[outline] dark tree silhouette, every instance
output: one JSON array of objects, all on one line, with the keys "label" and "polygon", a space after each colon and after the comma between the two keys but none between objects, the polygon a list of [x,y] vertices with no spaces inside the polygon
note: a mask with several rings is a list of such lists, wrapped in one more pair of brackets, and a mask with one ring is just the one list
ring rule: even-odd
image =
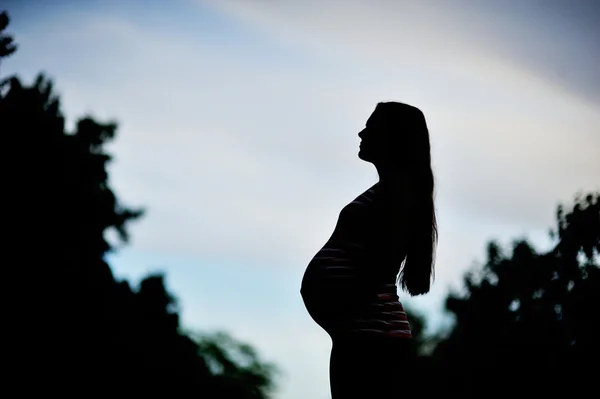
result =
[{"label": "dark tree silhouette", "polygon": [[435,337],[429,337],[425,332],[427,325],[427,320],[423,314],[409,306],[404,306],[411,328],[412,338],[410,341],[411,345],[412,355],[416,356],[420,354],[428,353],[431,339]]},{"label": "dark tree silhouette", "polygon": [[434,357],[439,370],[449,377],[448,385],[468,396],[473,396],[493,387],[494,391],[519,392],[542,394],[586,392],[593,387],[594,380],[588,378],[597,367],[600,351],[598,310],[600,306],[600,266],[598,260],[600,249],[600,193],[591,193],[587,196],[577,197],[571,211],[565,212],[562,206],[558,208],[556,227],[551,234],[556,240],[556,246],[549,252],[539,253],[525,240],[515,241],[511,254],[506,254],[494,241],[488,245],[487,260],[482,269],[468,274],[465,279],[466,295],[449,295],[446,308],[455,316],[456,323],[449,336],[437,346]]},{"label": "dark tree silhouette", "polygon": [[16,51],[16,46],[13,42],[13,37],[4,33],[10,21],[10,19],[6,11],[3,11],[0,15],[0,59],[8,56],[12,54]]},{"label": "dark tree silhouette", "polygon": [[[102,393],[113,394],[120,393],[186,395],[205,398],[229,397],[255,399],[267,398],[273,387],[274,366],[262,361],[249,345],[209,337],[195,340],[181,330],[176,300],[165,287],[162,275],[148,275],[134,291],[126,281],[116,281],[104,257],[118,245],[106,238],[112,229],[123,244],[127,242],[127,224],[143,215],[142,210],[127,207],[119,201],[109,184],[107,165],[111,158],[103,147],[116,135],[117,123],[100,123],[88,116],[78,120],[72,133],[65,131],[65,120],[50,80],[40,74],[32,86],[23,85],[17,77],[8,78],[0,98],[0,132],[14,144],[18,155],[11,166],[18,176],[11,192],[18,194],[18,209],[11,210],[19,220],[13,233],[28,251],[18,254],[19,277],[13,279],[19,320],[9,328],[14,336],[19,336],[19,355],[12,366],[31,384],[43,389],[44,394],[88,396]],[[242,348],[243,360],[214,355],[228,353],[226,345]],[[1,57],[11,54],[11,41],[1,36]],[[5,13],[0,18],[2,32],[9,21]]]}]

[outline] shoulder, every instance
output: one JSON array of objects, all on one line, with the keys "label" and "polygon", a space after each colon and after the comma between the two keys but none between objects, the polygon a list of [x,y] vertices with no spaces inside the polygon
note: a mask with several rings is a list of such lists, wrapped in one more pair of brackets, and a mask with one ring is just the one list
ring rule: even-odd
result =
[{"label": "shoulder", "polygon": [[350,205],[369,206],[373,206],[377,198],[377,185],[374,185],[362,193],[351,202]]},{"label": "shoulder", "polygon": [[350,215],[363,214],[365,210],[372,208],[376,206],[376,192],[375,185],[364,192],[360,194],[349,203],[342,208],[341,214],[346,215]]}]

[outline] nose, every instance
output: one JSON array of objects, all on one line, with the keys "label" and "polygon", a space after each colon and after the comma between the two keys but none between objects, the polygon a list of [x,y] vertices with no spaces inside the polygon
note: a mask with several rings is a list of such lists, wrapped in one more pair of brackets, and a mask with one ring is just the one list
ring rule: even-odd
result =
[{"label": "nose", "polygon": [[366,133],[366,128],[362,130],[358,133],[359,138],[363,139],[364,137],[365,131]]}]

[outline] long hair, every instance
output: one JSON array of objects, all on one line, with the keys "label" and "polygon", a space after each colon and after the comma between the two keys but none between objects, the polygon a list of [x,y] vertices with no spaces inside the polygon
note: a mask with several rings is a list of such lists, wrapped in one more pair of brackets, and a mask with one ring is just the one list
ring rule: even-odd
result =
[{"label": "long hair", "polygon": [[375,111],[379,116],[389,135],[392,145],[390,149],[393,153],[392,164],[403,181],[398,188],[400,195],[402,219],[409,224],[403,229],[407,232],[405,239],[406,256],[402,261],[397,281],[403,290],[414,296],[429,292],[435,272],[435,255],[438,236],[436,214],[434,202],[434,178],[431,162],[431,150],[429,133],[424,114],[418,108],[398,102],[378,103]]}]

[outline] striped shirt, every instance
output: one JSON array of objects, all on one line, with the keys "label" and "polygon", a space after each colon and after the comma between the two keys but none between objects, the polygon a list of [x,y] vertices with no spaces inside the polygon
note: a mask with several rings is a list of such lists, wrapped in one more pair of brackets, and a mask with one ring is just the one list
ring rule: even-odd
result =
[{"label": "striped shirt", "polygon": [[410,326],[403,308],[398,299],[395,282],[399,269],[399,265],[391,265],[385,246],[390,244],[381,223],[385,218],[381,204],[381,197],[375,185],[360,195],[342,209],[332,236],[313,258],[308,266],[303,279],[301,293],[308,311],[316,322],[331,334],[356,334],[411,338]]}]

